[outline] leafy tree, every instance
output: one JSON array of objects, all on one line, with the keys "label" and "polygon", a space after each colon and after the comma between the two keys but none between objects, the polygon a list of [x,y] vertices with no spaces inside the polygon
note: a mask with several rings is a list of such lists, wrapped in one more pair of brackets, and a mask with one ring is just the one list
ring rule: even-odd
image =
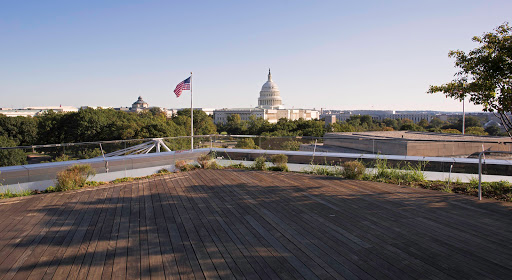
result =
[{"label": "leafy tree", "polygon": [[8,117],[4,115],[0,114],[0,135],[2,135],[12,139],[20,145],[30,145],[36,143],[37,133],[37,122],[35,118],[29,117],[24,117],[20,116],[14,117]]},{"label": "leafy tree", "polygon": [[[22,165],[27,163],[26,156],[23,150],[19,149],[0,149],[0,166],[5,166]],[[13,147],[17,146],[15,141],[4,136],[0,136],[0,147]]]},{"label": "leafy tree", "polygon": [[282,143],[281,148],[282,150],[299,151],[301,143],[302,142],[294,140],[290,140]]},{"label": "leafy tree", "polygon": [[400,126],[397,120],[395,119],[387,118],[383,120],[383,122],[387,127],[391,127],[396,130],[399,130]]},{"label": "leafy tree", "polygon": [[411,122],[411,123],[408,122],[401,125],[400,130],[417,131],[424,131],[424,128],[418,125]]},{"label": "leafy tree", "polygon": [[263,132],[272,130],[272,125],[266,120],[265,120],[261,117],[257,117],[253,115],[252,114],[249,118],[248,125],[248,134],[251,135],[261,135]]},{"label": "leafy tree", "polygon": [[488,135],[488,134],[484,129],[483,127],[468,127],[465,131],[466,134],[473,135]]},{"label": "leafy tree", "polygon": [[366,125],[371,126],[373,124],[373,120],[371,116],[367,115],[362,115],[360,119],[361,124],[368,124]]},{"label": "leafy tree", "polygon": [[[465,127],[466,129],[472,127],[482,127],[482,126],[479,119],[473,116],[466,116],[465,119]],[[463,117],[459,118],[454,128],[459,129],[457,130],[462,131],[462,127]]]},{"label": "leafy tree", "polygon": [[235,146],[235,148],[246,149],[259,149],[259,147],[257,146],[252,138],[244,138],[240,140],[239,140]]},{"label": "leafy tree", "polygon": [[436,128],[438,129],[442,127],[445,123],[445,122],[440,119],[436,117],[435,117],[430,121],[429,126],[432,128]]},{"label": "leafy tree", "polygon": [[498,136],[499,135],[501,130],[499,126],[496,124],[491,124],[493,125],[489,125],[486,129],[485,127],[485,132],[486,132],[490,135],[494,136]]},{"label": "leafy tree", "polygon": [[425,119],[421,119],[419,123],[418,121],[418,125],[424,128],[427,128],[429,125],[428,121]]},{"label": "leafy tree", "polygon": [[[213,134],[217,133],[217,128],[214,123],[212,118],[205,113],[204,111],[200,110],[194,110],[194,135],[206,135]],[[174,118],[178,121],[175,123],[188,124],[187,131],[190,136],[190,109],[184,109],[179,111],[178,112],[177,117]]]},{"label": "leafy tree", "polygon": [[450,82],[439,86],[430,86],[428,93],[441,92],[447,96],[459,100],[463,100],[468,95],[471,103],[484,106],[484,111],[494,112],[500,119],[509,134],[512,138],[512,121],[507,114],[512,111],[512,28],[508,23],[504,23],[496,28],[493,32],[484,33],[481,37],[477,36],[473,37],[473,41],[480,45],[467,53],[461,50],[449,51],[449,57],[455,57],[455,67],[460,68],[456,74],[456,78]]}]

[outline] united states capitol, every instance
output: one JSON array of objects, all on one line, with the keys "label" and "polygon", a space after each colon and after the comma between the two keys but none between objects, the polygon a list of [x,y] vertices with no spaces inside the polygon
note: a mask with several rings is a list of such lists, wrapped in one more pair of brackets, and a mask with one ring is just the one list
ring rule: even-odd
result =
[{"label": "united states capitol", "polygon": [[[375,120],[381,121],[387,118],[392,119],[408,119],[416,123],[424,119],[428,121],[435,117],[445,121],[450,117],[461,115],[461,112],[423,111],[368,110],[346,110],[317,108],[285,108],[278,85],[273,81],[271,72],[269,68],[267,80],[260,89],[258,100],[258,107],[228,108],[193,108],[196,110],[202,110],[208,115],[212,116],[215,124],[219,124],[227,122],[229,116],[234,115],[239,115],[241,120],[249,120],[251,116],[258,118],[262,118],[270,123],[277,123],[279,119],[297,120],[301,119],[306,120],[321,119],[325,119],[326,124],[331,124],[338,121],[345,121],[355,115],[369,115]],[[11,117],[22,116],[37,116],[51,110],[55,112],[75,112],[82,108],[111,108],[121,111],[137,113],[154,108],[140,96],[130,107],[125,107],[95,106],[85,105],[78,108],[71,106],[34,106],[17,109],[2,107],[0,109],[0,114]],[[174,116],[183,108],[159,108],[164,111],[169,118]],[[481,112],[472,114],[486,114],[490,120],[497,121],[493,115],[488,113]]]}]

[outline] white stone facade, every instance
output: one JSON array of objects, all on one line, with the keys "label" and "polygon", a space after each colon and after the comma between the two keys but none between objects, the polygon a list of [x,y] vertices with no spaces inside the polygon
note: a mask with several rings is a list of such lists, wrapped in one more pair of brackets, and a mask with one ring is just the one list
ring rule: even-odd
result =
[{"label": "white stone facade", "polygon": [[291,120],[306,119],[304,120],[318,119],[320,114],[318,110],[304,109],[284,109],[280,95],[280,92],[276,83],[272,81],[272,77],[269,69],[268,79],[262,87],[258,101],[258,107],[254,108],[230,108],[218,109],[213,112],[214,118],[214,123],[218,124],[227,122],[227,118],[231,115],[237,114],[240,115],[241,120],[249,120],[250,116],[260,117],[272,123],[277,123],[279,119],[283,118]]},{"label": "white stone facade", "polygon": [[284,109],[282,103],[282,99],[277,84],[272,81],[271,73],[269,68],[268,80],[262,87],[260,92],[260,96],[258,99],[258,107],[266,109]]}]

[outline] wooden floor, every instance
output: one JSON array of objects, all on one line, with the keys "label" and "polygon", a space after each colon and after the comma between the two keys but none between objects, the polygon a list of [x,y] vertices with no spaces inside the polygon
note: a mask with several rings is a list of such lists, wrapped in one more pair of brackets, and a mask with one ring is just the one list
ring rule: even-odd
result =
[{"label": "wooden floor", "polygon": [[378,183],[344,180],[328,177],[288,173],[229,170],[200,170],[192,172],[171,174],[153,179],[69,192],[55,193],[0,201],[0,279],[43,279],[175,278],[326,279],[506,279],[512,277],[512,204],[488,200],[480,202],[471,197]]}]

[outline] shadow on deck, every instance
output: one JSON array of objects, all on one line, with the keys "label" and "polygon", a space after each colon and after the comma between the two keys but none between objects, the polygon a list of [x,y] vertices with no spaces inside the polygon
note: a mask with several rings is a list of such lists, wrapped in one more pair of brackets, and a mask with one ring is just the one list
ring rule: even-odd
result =
[{"label": "shadow on deck", "polygon": [[69,192],[55,193],[0,201],[0,279],[81,278],[243,278],[260,279],[297,278],[345,279],[372,278],[380,279],[413,278],[506,278],[512,275],[512,204],[489,200],[479,201],[471,197],[379,183],[336,179],[327,177],[301,174],[234,170],[198,170],[193,172],[172,174],[154,179]]}]

